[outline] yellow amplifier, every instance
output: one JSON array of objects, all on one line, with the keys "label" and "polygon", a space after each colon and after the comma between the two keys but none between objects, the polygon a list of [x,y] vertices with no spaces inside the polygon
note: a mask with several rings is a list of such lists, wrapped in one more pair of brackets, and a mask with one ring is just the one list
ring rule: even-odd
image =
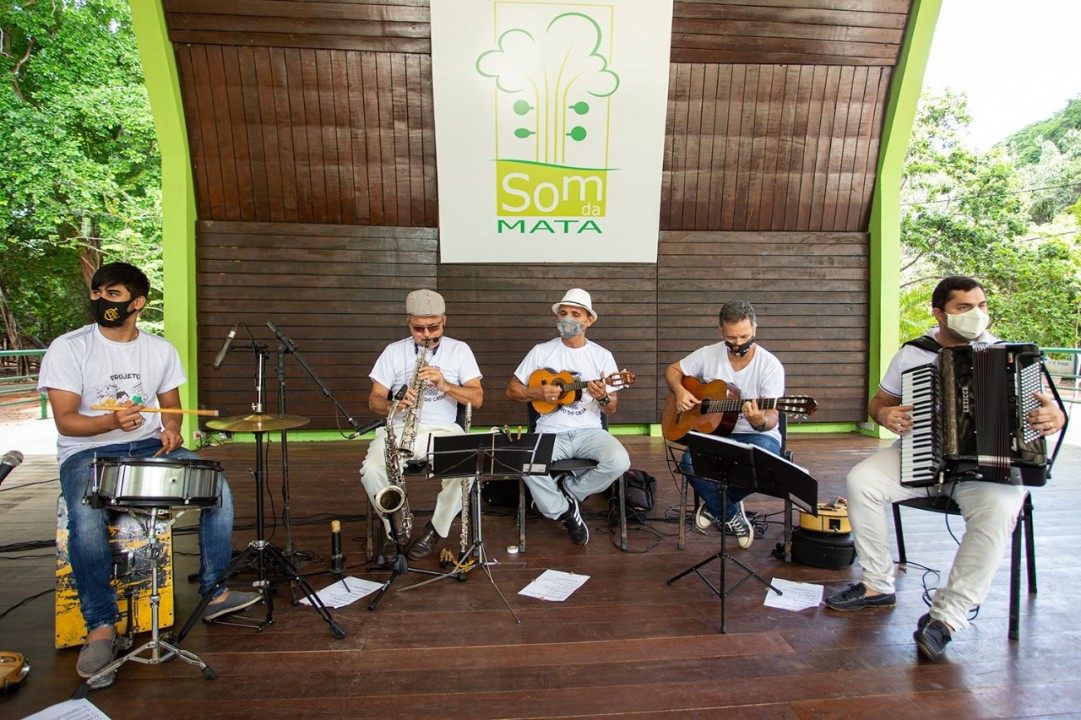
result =
[{"label": "yellow amplifier", "polygon": [[848,517],[847,504],[845,498],[835,498],[829,502],[819,503],[817,507],[818,512],[817,516],[801,511],[800,516],[800,527],[808,531],[833,534],[843,534],[852,532]]},{"label": "yellow amplifier", "polygon": [[[146,521],[140,522],[126,512],[110,510],[109,534],[114,564],[113,584],[117,591],[119,611],[119,620],[116,626],[118,634],[127,633],[129,592],[131,597],[134,632],[151,631],[151,551],[144,527]],[[68,554],[67,510],[64,500],[60,496],[57,507],[57,546],[55,647],[62,648],[80,645],[85,638],[86,632]],[[161,545],[157,563],[160,600],[159,611],[159,628],[171,627],[174,621],[172,543],[171,526],[167,520],[159,519],[157,531]]]}]

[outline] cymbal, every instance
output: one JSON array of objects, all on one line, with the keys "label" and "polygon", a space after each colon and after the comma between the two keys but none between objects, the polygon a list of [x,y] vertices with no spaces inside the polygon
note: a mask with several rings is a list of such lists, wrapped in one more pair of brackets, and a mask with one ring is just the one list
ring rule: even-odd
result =
[{"label": "cymbal", "polygon": [[233,416],[215,419],[205,422],[208,428],[230,432],[258,432],[291,429],[305,425],[310,422],[309,418],[295,415],[284,415],[252,414],[243,416]]}]

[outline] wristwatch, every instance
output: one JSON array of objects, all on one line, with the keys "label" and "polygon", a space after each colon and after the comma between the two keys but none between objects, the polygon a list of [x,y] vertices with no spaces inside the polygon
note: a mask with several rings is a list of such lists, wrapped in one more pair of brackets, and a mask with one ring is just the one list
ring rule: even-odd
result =
[{"label": "wristwatch", "polygon": [[610,404],[611,400],[610,395],[606,394],[604,397],[596,401],[599,406],[604,407]]},{"label": "wristwatch", "polygon": [[752,425],[752,429],[758,432],[767,432],[767,423],[764,419],[760,425]]}]

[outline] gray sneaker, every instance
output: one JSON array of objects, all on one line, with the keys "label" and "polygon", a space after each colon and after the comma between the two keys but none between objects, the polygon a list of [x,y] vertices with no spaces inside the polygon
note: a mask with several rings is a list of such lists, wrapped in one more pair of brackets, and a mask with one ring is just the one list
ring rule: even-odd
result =
[{"label": "gray sneaker", "polygon": [[116,643],[116,634],[114,628],[110,637],[101,639],[86,643],[80,652],[76,666],[76,670],[80,677],[87,678],[91,677],[113,661]]},{"label": "gray sneaker", "polygon": [[224,599],[209,603],[206,608],[203,619],[208,622],[243,610],[264,601],[261,593],[230,591]]}]

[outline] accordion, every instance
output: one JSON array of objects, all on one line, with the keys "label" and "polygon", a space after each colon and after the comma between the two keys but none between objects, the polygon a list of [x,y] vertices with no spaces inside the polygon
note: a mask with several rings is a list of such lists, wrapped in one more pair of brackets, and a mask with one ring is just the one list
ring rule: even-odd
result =
[{"label": "accordion", "polygon": [[1049,468],[1044,437],[1028,427],[1024,416],[1038,405],[1032,394],[1041,390],[1042,361],[1039,347],[1033,344],[996,344],[992,345],[947,347],[940,350],[937,364],[924,365],[905,371],[902,376],[902,404],[914,405],[912,431],[901,438],[901,484],[908,486],[927,486],[955,480],[980,480],[1019,485],[1041,486],[1046,483]]}]

